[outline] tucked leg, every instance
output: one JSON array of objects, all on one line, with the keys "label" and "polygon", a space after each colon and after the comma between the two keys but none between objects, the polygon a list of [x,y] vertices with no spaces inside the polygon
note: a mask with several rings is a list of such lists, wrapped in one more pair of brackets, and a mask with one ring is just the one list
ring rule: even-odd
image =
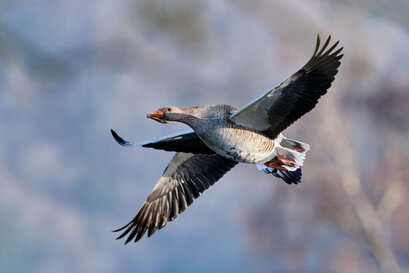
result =
[{"label": "tucked leg", "polygon": [[288,159],[287,159],[283,156],[279,154],[277,154],[277,156],[272,160],[263,164],[267,166],[267,167],[274,168],[280,170],[282,170],[287,171],[287,170],[284,166],[294,167],[298,167],[297,163],[295,161]]}]

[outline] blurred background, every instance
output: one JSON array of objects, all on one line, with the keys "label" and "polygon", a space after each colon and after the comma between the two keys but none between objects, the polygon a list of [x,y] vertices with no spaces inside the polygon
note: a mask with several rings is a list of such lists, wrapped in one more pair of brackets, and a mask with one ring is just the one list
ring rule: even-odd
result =
[{"label": "blurred background", "polygon": [[[79,0],[1,0],[0,6],[0,272],[336,272],[409,272],[409,136],[409,0],[309,1],[226,0],[172,1],[146,0],[91,1]],[[303,170],[303,182],[299,185],[289,185],[248,165],[241,164],[228,173],[173,222],[150,238],[125,246],[110,231],[127,223],[136,213],[156,183],[172,154],[148,149],[125,149],[116,143],[109,132],[111,128],[130,141],[141,141],[187,129],[184,125],[162,125],[145,118],[146,113],[168,105],[183,107],[226,103],[241,107],[279,83],[300,68],[312,56],[318,32],[324,40],[330,34],[345,47],[340,70],[331,88],[315,109],[285,132],[286,136],[311,144]]]}]

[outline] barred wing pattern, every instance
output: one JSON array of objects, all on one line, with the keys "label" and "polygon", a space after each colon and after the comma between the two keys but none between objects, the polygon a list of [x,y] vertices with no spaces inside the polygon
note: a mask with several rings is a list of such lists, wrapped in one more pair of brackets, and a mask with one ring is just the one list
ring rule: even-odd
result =
[{"label": "barred wing pattern", "polygon": [[188,154],[179,152],[174,155],[165,170],[163,175],[158,182],[138,213],[128,224],[114,232],[125,230],[117,239],[123,238],[128,235],[125,245],[134,239],[135,242],[139,241],[148,230],[148,237],[152,236],[156,230],[165,227],[167,223],[176,219],[177,215],[181,213],[203,192],[221,178],[227,172],[238,163],[217,155]]},{"label": "barred wing pattern", "polygon": [[123,139],[113,130],[111,128],[111,133],[116,141],[121,145],[126,147],[135,146],[141,146],[145,148],[151,148],[160,150],[180,152],[199,154],[206,154],[208,155],[215,154],[199,137],[192,129],[170,135],[147,141],[138,143],[133,143]]},{"label": "barred wing pattern", "polygon": [[320,37],[318,34],[315,50],[311,58],[301,69],[279,85],[259,98],[252,102],[230,117],[233,122],[243,127],[258,131],[268,137],[274,139],[286,128],[302,116],[314,108],[317,103],[319,98],[326,93],[337,73],[340,61],[343,55],[339,55],[343,48],[342,47],[334,51],[340,41],[338,41],[327,50],[331,37],[330,35],[324,44],[320,49]]}]

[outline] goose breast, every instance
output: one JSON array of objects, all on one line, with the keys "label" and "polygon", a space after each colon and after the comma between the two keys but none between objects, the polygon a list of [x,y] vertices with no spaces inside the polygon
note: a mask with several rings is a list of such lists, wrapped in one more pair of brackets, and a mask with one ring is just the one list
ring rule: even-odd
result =
[{"label": "goose breast", "polygon": [[198,133],[199,136],[207,146],[217,153],[227,158],[238,162],[256,164],[268,161],[272,155],[275,147],[275,141],[264,136],[256,132],[250,131],[231,124],[220,124],[215,126],[210,126],[204,130],[200,130]]}]

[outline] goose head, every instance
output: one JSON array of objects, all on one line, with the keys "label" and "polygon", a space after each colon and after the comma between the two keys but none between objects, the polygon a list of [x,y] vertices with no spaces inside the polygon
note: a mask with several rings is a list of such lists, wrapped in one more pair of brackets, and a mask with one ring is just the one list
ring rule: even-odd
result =
[{"label": "goose head", "polygon": [[170,106],[172,107],[165,107],[151,113],[147,114],[147,116],[145,117],[152,119],[161,123],[183,122],[187,115],[184,111],[184,110],[177,107],[176,107]]}]

